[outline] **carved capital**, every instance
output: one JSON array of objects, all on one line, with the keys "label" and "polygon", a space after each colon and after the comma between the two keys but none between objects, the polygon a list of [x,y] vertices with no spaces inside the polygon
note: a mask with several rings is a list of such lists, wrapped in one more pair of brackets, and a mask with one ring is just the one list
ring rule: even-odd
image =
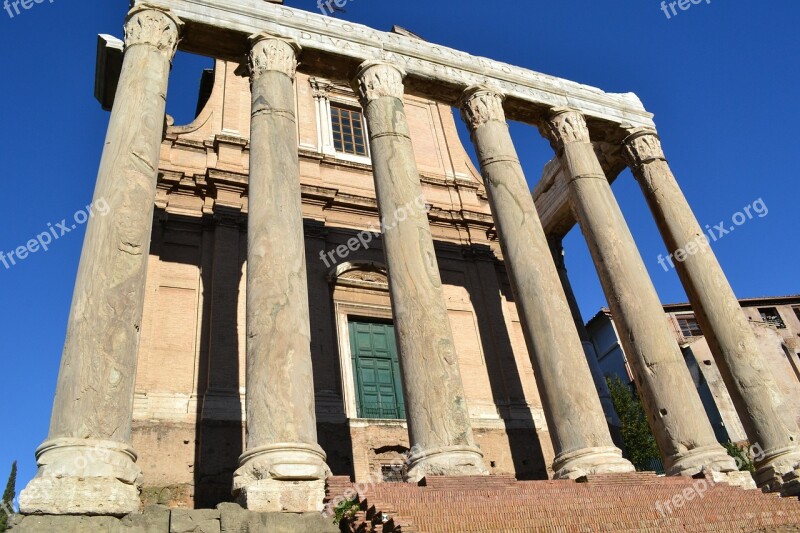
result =
[{"label": "carved capital", "polygon": [[471,131],[474,131],[481,126],[491,121],[496,121],[505,122],[506,118],[503,106],[504,95],[491,87],[478,85],[470,87],[466,90],[459,103],[462,119]]},{"label": "carved capital", "polygon": [[146,44],[156,48],[171,60],[176,52],[180,37],[180,32],[184,23],[170,11],[147,4],[141,4],[129,11],[124,28],[124,40],[126,49],[136,45]]},{"label": "carved capital", "polygon": [[323,98],[328,98],[329,93],[332,87],[333,87],[333,83],[329,80],[324,78],[312,77],[309,81],[310,85],[312,88],[312,96],[316,99]]},{"label": "carved capital", "polygon": [[643,165],[658,160],[666,161],[659,137],[654,129],[650,128],[637,128],[629,130],[630,135],[623,140],[623,151],[626,162],[630,167],[634,171]]},{"label": "carved capital", "polygon": [[262,33],[250,37],[251,49],[249,60],[249,65],[251,81],[270,71],[280,72],[294,80],[298,63],[297,57],[301,50],[301,46],[292,40],[276,37],[268,34]]},{"label": "carved capital", "polygon": [[589,132],[585,118],[581,112],[575,109],[569,108],[556,108],[551,111],[550,118],[540,126],[540,131],[543,136],[549,140],[552,146],[558,153],[565,145],[575,143],[587,143],[591,142]]},{"label": "carved capital", "polygon": [[402,99],[404,91],[403,81],[406,75],[405,71],[399,67],[385,61],[367,61],[361,65],[360,69],[353,82],[353,88],[358,95],[363,107],[371,101],[383,97],[391,97]]}]

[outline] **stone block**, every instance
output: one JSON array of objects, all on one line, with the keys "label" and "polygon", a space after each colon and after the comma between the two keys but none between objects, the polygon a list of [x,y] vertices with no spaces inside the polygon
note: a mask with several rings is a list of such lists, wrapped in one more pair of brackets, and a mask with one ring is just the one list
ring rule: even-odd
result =
[{"label": "stone block", "polygon": [[204,509],[199,510],[179,509],[173,509],[169,529],[169,533],[220,533],[220,511]]},{"label": "stone block", "polygon": [[220,513],[221,533],[259,533],[267,531],[271,533],[298,533],[302,532],[327,533],[339,533],[339,527],[333,524],[331,519],[324,516],[320,513],[259,513],[245,510],[237,504],[225,503],[218,506]]}]

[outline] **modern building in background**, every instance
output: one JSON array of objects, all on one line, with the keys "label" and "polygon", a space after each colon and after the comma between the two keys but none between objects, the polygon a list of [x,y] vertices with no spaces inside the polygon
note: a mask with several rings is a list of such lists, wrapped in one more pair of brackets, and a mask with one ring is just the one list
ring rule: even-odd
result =
[{"label": "modern building in background", "polygon": [[[788,417],[800,420],[800,295],[742,299],[740,303],[760,344],[763,364],[770,370],[777,380],[785,403],[782,412]],[[704,334],[690,305],[685,303],[664,305],[665,318],[681,349],[716,435],[720,442],[744,443],[748,441],[746,433]],[[617,376],[625,383],[635,385],[634,376],[619,338],[617,329],[609,309],[604,308],[587,323],[586,327],[603,374],[607,376]]]}]

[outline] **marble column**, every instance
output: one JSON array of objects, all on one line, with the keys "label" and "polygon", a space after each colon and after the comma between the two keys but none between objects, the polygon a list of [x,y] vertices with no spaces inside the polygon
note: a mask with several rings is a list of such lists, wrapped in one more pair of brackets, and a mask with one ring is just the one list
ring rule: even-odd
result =
[{"label": "marble column", "polygon": [[800,455],[798,427],[791,412],[781,408],[781,393],[761,351],[755,335],[709,243],[708,239],[693,213],[666,160],[656,131],[648,128],[632,129],[623,144],[626,158],[644,194],[670,253],[675,258],[673,262],[685,289],[751,442],[764,451],[756,460],[756,481],[760,487],[790,495],[800,494]]},{"label": "marble column", "polygon": [[20,511],[25,514],[91,514],[122,515],[139,510],[140,471],[131,445],[132,415],[137,356],[152,225],[169,74],[182,23],[168,11],[144,5],[130,10],[125,25],[125,52],[118,88],[110,119],[92,203],[109,207],[105,216],[93,216],[88,222],[72,302],[48,438],[37,450],[38,474],[20,494]]},{"label": "marble column", "polygon": [[599,363],[598,355],[589,335],[570,281],[567,271],[562,243],[559,239],[557,242],[550,242],[551,253],[564,291],[571,311],[573,320],[582,344],[596,388],[598,392],[606,419],[611,429],[619,431],[620,422],[614,407],[609,388]]},{"label": "marble column", "polygon": [[377,200],[384,225],[383,239],[407,411],[408,426],[412,448],[408,480],[416,481],[427,475],[466,475],[487,474],[479,448],[475,444],[447,310],[437,260],[421,187],[403,101],[403,70],[385,62],[371,61],[363,64],[352,84],[360,98],[368,126]]},{"label": "marble column", "polygon": [[747,484],[747,479],[741,479],[735,462],[717,441],[678,345],[669,329],[661,303],[594,150],[584,116],[579,111],[567,108],[558,108],[553,110],[541,129],[556,151],[567,178],[571,205],[588,244],[625,350],[648,414],[648,419],[663,457],[667,474],[693,476],[707,469],[719,480]]},{"label": "marble column", "polygon": [[325,454],[317,442],[315,402],[310,344],[309,306],[299,168],[294,80],[300,47],[293,41],[262,34],[251,38],[250,68],[252,100],[250,143],[250,170],[248,190],[248,233],[246,311],[246,449],[240,458],[240,468],[235,472],[233,491],[239,502],[249,510],[302,512],[322,509],[325,479],[329,474]]},{"label": "marble column", "polygon": [[630,472],[635,468],[613,444],[583,348],[540,221],[505,119],[503,96],[491,88],[478,86],[468,88],[461,100],[462,116],[471,133],[498,233],[525,339],[537,378],[537,384],[555,453],[553,468],[556,478],[578,478],[588,474]]}]

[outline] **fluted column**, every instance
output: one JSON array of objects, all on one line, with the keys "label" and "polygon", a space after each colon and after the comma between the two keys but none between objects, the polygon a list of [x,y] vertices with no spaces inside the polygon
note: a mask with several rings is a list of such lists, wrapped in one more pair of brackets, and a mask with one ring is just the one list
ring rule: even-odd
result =
[{"label": "fluted column", "polygon": [[140,326],[142,318],[146,269],[149,251],[169,74],[182,23],[170,12],[144,5],[131,10],[125,24],[125,51],[118,89],[112,110],[94,193],[94,203],[104,202],[108,207],[108,216],[89,219],[77,275],[48,438],[36,451],[39,471],[20,496],[21,513],[121,515],[139,510],[139,469],[131,446],[132,414]]},{"label": "fluted column", "polygon": [[262,34],[251,38],[250,68],[252,100],[250,167],[248,195],[248,245],[246,319],[246,451],[240,458],[240,467],[234,475],[234,493],[241,504],[251,510],[302,512],[322,509],[325,479],[329,473],[323,451],[317,442],[314,393],[310,344],[310,325],[299,166],[294,83],[299,47],[295,42]]},{"label": "fluted column", "polygon": [[468,88],[461,101],[462,117],[470,129],[498,233],[525,339],[536,374],[536,379],[555,453],[553,468],[557,478],[576,478],[589,474],[634,471],[633,465],[621,457],[621,451],[613,444],[583,348],[540,221],[506,123],[502,95],[491,88],[477,86]]},{"label": "fluted column", "polygon": [[410,440],[413,447],[408,478],[415,481],[427,475],[471,475],[487,473],[481,454],[474,440],[433,242],[426,210],[419,208],[422,192],[403,101],[403,72],[399,68],[384,62],[364,63],[352,84],[360,97],[368,125],[376,191],[381,219],[398,222],[394,227],[385,231],[383,238],[406,403]]},{"label": "fluted column", "polygon": [[648,419],[663,457],[668,474],[692,476],[704,470],[715,472],[721,478],[729,472],[732,482],[738,476],[735,462],[717,442],[677,343],[669,330],[661,303],[593,148],[584,116],[578,111],[566,108],[554,109],[542,128],[542,133],[550,139],[565,172],[573,210],[587,241],[615,322],[619,327],[621,342],[630,362],[648,414]]},{"label": "fluted column", "polygon": [[800,455],[798,427],[791,412],[781,409],[781,393],[761,351],[754,333],[703,231],[680,188],[666,160],[656,131],[648,128],[632,130],[623,143],[626,158],[644,194],[670,253],[676,256],[674,264],[736,407],[751,443],[756,444],[765,452],[757,463],[756,480],[759,486],[793,495],[800,494]]}]

